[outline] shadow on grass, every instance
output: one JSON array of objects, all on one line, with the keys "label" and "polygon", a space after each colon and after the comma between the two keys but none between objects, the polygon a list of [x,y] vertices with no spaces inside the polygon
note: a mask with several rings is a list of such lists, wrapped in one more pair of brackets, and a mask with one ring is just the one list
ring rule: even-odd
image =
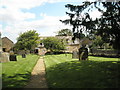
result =
[{"label": "shadow on grass", "polygon": [[116,62],[109,61],[105,62],[89,61],[70,61],[72,62],[67,62],[58,64],[52,67],[47,68],[46,73],[47,73],[46,75],[48,83],[48,85],[50,89],[55,88],[118,88],[118,87],[120,88],[120,70],[120,62]]},{"label": "shadow on grass", "polygon": [[6,74],[2,74],[2,87],[3,89],[8,88],[22,88],[26,85],[30,78],[31,74],[30,72],[26,72],[25,74],[15,74],[12,76],[7,76]]}]

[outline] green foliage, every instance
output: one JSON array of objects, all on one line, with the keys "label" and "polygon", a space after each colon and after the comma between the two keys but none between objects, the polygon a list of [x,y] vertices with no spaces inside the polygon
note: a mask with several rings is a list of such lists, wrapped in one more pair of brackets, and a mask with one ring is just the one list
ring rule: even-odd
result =
[{"label": "green foliage", "polygon": [[19,55],[18,57],[17,55],[17,61],[5,62],[7,63],[2,63],[2,87],[5,88],[23,88],[28,82],[30,78],[32,70],[36,63],[39,57],[38,55],[27,55],[26,58],[21,58],[23,57]]},{"label": "green foliage", "polygon": [[47,37],[46,39],[42,40],[42,44],[43,43],[45,48],[53,52],[54,51],[58,51],[66,49],[65,48],[65,44],[62,40],[55,37]]},{"label": "green foliage", "polygon": [[72,59],[70,54],[64,55],[66,54],[62,54],[60,55],[49,55],[45,56],[45,60],[46,70],[47,75],[46,75],[48,83],[49,88],[118,88],[120,84],[118,83],[116,83],[120,80],[118,76],[120,75],[118,72],[119,72],[119,70],[118,68],[120,64],[118,60],[118,58],[111,58],[95,57],[89,56],[89,61],[78,61],[78,59]]},{"label": "green foliage", "polygon": [[104,43],[102,39],[101,40],[101,36],[95,36],[95,39],[93,40],[92,47],[95,48],[96,47],[100,47],[101,48]]},{"label": "green foliage", "polygon": [[[66,13],[70,18],[71,19],[61,20],[61,21],[66,24],[71,24],[73,27],[73,33],[77,32],[78,33],[83,33],[83,31],[85,31],[89,33],[89,34],[92,33],[98,35],[100,35],[104,41],[104,42],[109,43],[114,46],[112,47],[115,49],[120,49],[120,37],[119,39],[120,35],[120,1],[118,2],[85,2],[81,5],[75,5],[67,4],[65,7],[69,9],[72,12],[70,13]],[[89,11],[94,10],[94,8],[95,8],[102,13],[102,15],[99,19],[93,20],[92,19],[90,15],[89,16]],[[82,12],[84,15],[83,17],[81,14]],[[85,14],[86,10],[88,10],[87,14],[86,12]],[[101,5],[103,6],[100,6]]]},{"label": "green foliage", "polygon": [[59,31],[58,32],[57,36],[72,36],[72,31],[69,29],[63,29]]},{"label": "green foliage", "polygon": [[98,19],[98,22],[99,26],[96,34],[99,35],[101,35],[103,40],[110,43],[112,46],[113,44],[113,48],[116,49],[120,49],[119,44],[120,46],[120,37],[119,39],[120,35],[120,2],[102,2],[104,8],[106,8],[106,11],[104,11],[100,19]]},{"label": "green foliage", "polygon": [[39,35],[35,30],[31,30],[20,34],[18,38],[17,37],[17,42],[15,46],[16,49],[21,50],[31,50],[35,48],[35,46],[39,43],[38,39],[39,41]]},{"label": "green foliage", "polygon": [[84,18],[81,14],[84,10],[85,9],[91,4],[90,2],[86,2],[82,5],[76,5],[78,6],[69,4],[65,5],[66,9],[67,7],[71,12],[70,13],[66,12],[66,13],[70,18],[71,19],[61,20],[60,20],[62,23],[69,24],[73,26],[73,30],[72,28],[73,34],[73,40],[75,40],[75,38],[79,38],[80,39],[84,38],[85,35],[84,35],[83,31],[87,31],[93,27],[93,23],[90,22],[92,22],[90,17],[88,13],[85,13],[84,16]]}]

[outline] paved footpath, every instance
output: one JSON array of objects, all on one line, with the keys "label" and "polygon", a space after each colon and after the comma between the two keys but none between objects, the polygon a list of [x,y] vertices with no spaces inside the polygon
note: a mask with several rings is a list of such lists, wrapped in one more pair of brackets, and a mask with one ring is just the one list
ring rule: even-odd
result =
[{"label": "paved footpath", "polygon": [[43,57],[40,57],[40,58],[34,68],[31,74],[32,74],[31,79],[27,86],[24,87],[27,88],[48,88],[45,77],[45,67]]}]

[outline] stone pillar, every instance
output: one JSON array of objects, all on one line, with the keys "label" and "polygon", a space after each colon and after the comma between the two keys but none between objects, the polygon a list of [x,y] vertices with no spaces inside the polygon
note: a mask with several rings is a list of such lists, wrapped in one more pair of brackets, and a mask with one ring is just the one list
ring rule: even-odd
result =
[{"label": "stone pillar", "polygon": [[2,60],[2,42],[1,35],[1,31],[0,33],[0,63]]}]

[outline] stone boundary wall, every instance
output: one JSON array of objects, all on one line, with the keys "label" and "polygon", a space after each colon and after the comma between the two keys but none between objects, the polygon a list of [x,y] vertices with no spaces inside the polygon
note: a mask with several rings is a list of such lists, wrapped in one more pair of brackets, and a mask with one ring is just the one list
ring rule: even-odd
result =
[{"label": "stone boundary wall", "polygon": [[120,51],[114,50],[102,50],[92,49],[91,48],[90,53],[101,54],[112,54],[117,55],[119,53],[120,55]]},{"label": "stone boundary wall", "polygon": [[89,55],[96,56],[111,57],[120,58],[120,51],[114,50],[101,50],[94,49],[90,50],[90,51]]},{"label": "stone boundary wall", "polygon": [[19,55],[26,54],[30,54],[30,50],[25,50],[27,51],[22,50],[18,50],[20,51],[14,52]]}]

